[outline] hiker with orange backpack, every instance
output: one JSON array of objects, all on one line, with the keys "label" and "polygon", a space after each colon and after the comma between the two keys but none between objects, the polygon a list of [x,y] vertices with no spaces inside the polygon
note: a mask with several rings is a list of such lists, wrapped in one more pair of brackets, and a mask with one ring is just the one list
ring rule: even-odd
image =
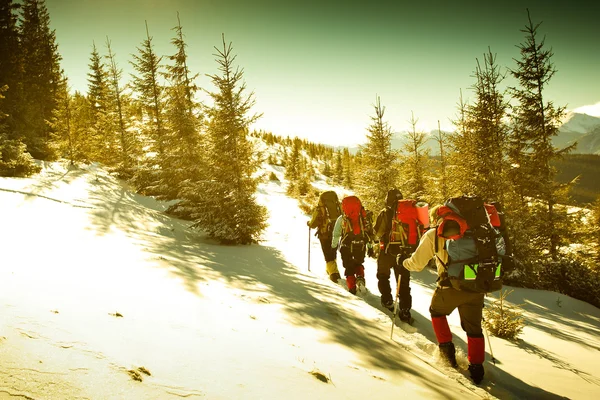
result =
[{"label": "hiker with orange backpack", "polygon": [[369,232],[366,217],[367,214],[358,197],[354,196],[346,196],[341,203],[342,213],[337,220],[334,227],[331,248],[339,248],[349,293],[357,294],[357,288],[365,288],[365,283],[364,267],[363,265],[367,248],[367,244],[371,242],[371,232]]},{"label": "hiker with orange backpack", "polygon": [[439,277],[437,287],[432,296],[430,308],[432,324],[438,343],[441,358],[451,366],[457,367],[455,350],[450,329],[446,318],[458,307],[462,329],[467,333],[469,369],[473,381],[478,384],[482,381],[484,374],[485,344],[482,326],[482,313],[485,293],[501,289],[503,265],[506,257],[505,242],[500,232],[503,230],[496,206],[486,204],[476,196],[461,196],[449,199],[443,206],[437,206],[431,210],[431,219],[437,225],[425,233],[413,255],[403,261],[403,266],[410,271],[421,271],[431,259],[435,258]]},{"label": "hiker with orange backpack", "polygon": [[[398,315],[402,322],[413,323],[410,312],[412,305],[412,297],[410,293],[410,272],[402,266],[402,262],[411,255],[416,248],[422,233],[429,225],[427,207],[420,207],[424,209],[420,211],[415,200],[404,199],[402,194],[396,187],[388,190],[385,201],[385,206],[378,215],[374,228],[375,237],[379,240],[379,251],[377,259],[377,271],[378,287],[381,294],[381,305],[393,313],[395,312],[390,283],[391,270],[393,268],[397,286],[396,290],[399,298]],[[421,216],[424,210],[425,217]]]},{"label": "hiker with orange backpack", "polygon": [[336,260],[337,256],[337,249],[331,246],[331,242],[334,225],[341,213],[341,207],[336,192],[329,190],[321,193],[317,204],[313,210],[311,218],[307,223],[309,229],[317,229],[316,234],[320,242],[326,265],[326,271],[331,281],[337,283],[340,277]]}]

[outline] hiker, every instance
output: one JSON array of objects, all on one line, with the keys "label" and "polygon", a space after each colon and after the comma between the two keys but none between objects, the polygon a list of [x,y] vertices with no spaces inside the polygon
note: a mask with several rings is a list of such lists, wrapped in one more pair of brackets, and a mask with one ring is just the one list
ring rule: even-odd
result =
[{"label": "hiker", "polygon": [[[469,370],[472,378],[476,385],[480,383],[484,375],[485,343],[482,328],[482,314],[485,293],[467,290],[461,285],[460,278],[449,274],[449,259],[448,244],[455,242],[466,233],[467,227],[465,220],[450,212],[447,217],[440,217],[441,207],[449,208],[445,206],[436,206],[431,211],[430,216],[431,220],[436,222],[436,226],[425,233],[414,253],[408,258],[403,261],[403,266],[410,271],[421,271],[435,256],[438,275],[438,283],[431,300],[430,311],[433,328],[439,345],[440,354],[443,360],[453,367],[457,366],[455,351],[455,347],[452,341],[452,334],[446,318],[458,307],[462,327],[467,335]],[[495,239],[503,244],[502,239]],[[490,291],[497,290],[493,287]]]},{"label": "hiker", "polygon": [[404,322],[411,323],[412,319],[410,312],[412,305],[412,299],[410,285],[410,273],[401,263],[411,255],[416,248],[421,234],[425,226],[429,225],[427,213],[425,209],[425,221],[419,222],[417,216],[416,200],[403,200],[403,195],[397,188],[389,189],[385,200],[385,206],[378,215],[374,228],[375,237],[379,240],[379,252],[377,258],[377,272],[378,286],[381,296],[381,306],[394,313],[394,301],[392,295],[390,283],[391,270],[393,268],[396,285],[400,276],[398,317]]},{"label": "hiker", "polygon": [[336,261],[337,255],[337,248],[332,247],[331,242],[333,229],[335,222],[341,213],[340,204],[336,192],[332,191],[325,191],[320,194],[318,203],[313,210],[311,219],[306,223],[310,229],[317,229],[315,236],[319,239],[326,264],[326,271],[331,281],[336,283],[341,279]]},{"label": "hiker", "polygon": [[357,294],[357,287],[365,287],[364,267],[363,265],[367,248],[367,244],[371,241],[371,232],[368,232],[368,224],[365,219],[366,217],[366,212],[357,196],[348,196],[343,199],[341,205],[342,213],[338,218],[335,224],[331,243],[331,247],[335,248],[339,247],[349,292],[353,294]]}]

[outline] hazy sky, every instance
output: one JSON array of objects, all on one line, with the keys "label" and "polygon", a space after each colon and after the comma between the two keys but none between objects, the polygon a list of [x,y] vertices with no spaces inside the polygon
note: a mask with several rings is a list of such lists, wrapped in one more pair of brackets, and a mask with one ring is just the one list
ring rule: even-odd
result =
[{"label": "hazy sky", "polygon": [[[534,23],[542,22],[539,31],[555,54],[553,61],[558,71],[545,92],[546,98],[571,109],[600,102],[600,3],[576,0],[557,3],[546,0],[487,2],[481,0],[464,2],[417,1],[235,0],[45,0],[63,59],[62,64],[74,89],[86,92],[89,58],[93,41],[104,55],[106,36],[110,38],[119,66],[125,70],[124,80],[130,80],[132,54],[145,38],[145,20],[158,53],[165,56],[175,52],[171,42],[179,11],[190,58],[190,70],[201,75],[197,82],[203,89],[214,90],[209,78],[204,75],[217,73],[213,46],[221,46],[221,33],[233,45],[237,65],[243,68],[248,88],[256,93],[256,111],[265,114],[254,127],[269,130],[276,134],[304,137],[313,141],[337,145],[349,145],[364,141],[377,95],[386,109],[385,118],[395,131],[406,130],[412,111],[418,120],[417,128],[426,131],[437,128],[438,119],[443,129],[451,129],[461,89],[465,100],[474,99],[471,89],[476,62],[490,47],[503,71],[516,66],[513,58],[519,58],[518,44],[524,41],[523,29],[527,22],[527,7]],[[508,76],[502,86],[513,85],[512,79]]]}]

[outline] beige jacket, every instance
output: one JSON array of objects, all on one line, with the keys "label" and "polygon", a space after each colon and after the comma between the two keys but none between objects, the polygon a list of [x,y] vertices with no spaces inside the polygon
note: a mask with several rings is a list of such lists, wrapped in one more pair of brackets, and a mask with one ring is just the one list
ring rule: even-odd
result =
[{"label": "beige jacket", "polygon": [[[438,276],[441,276],[446,270],[444,266],[440,261],[447,264],[448,260],[448,254],[445,248],[445,239],[437,236],[437,232],[435,228],[430,229],[422,236],[418,246],[414,253],[408,258],[404,260],[403,265],[409,271],[422,271],[431,259],[435,256]],[[438,240],[437,254],[435,251],[435,240]]]}]

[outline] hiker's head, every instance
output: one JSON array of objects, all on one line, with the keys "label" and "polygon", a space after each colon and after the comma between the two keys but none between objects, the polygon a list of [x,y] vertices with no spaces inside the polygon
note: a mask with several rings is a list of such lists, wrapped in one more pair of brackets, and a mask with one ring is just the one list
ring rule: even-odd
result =
[{"label": "hiker's head", "polygon": [[395,188],[391,188],[393,189],[388,190],[385,200],[386,206],[390,207],[394,207],[397,201],[402,199],[403,197],[402,193],[397,189]]},{"label": "hiker's head", "polygon": [[460,227],[459,223],[453,220],[445,220],[442,226],[442,232],[441,236],[445,238],[451,238],[455,237],[460,234]]}]

